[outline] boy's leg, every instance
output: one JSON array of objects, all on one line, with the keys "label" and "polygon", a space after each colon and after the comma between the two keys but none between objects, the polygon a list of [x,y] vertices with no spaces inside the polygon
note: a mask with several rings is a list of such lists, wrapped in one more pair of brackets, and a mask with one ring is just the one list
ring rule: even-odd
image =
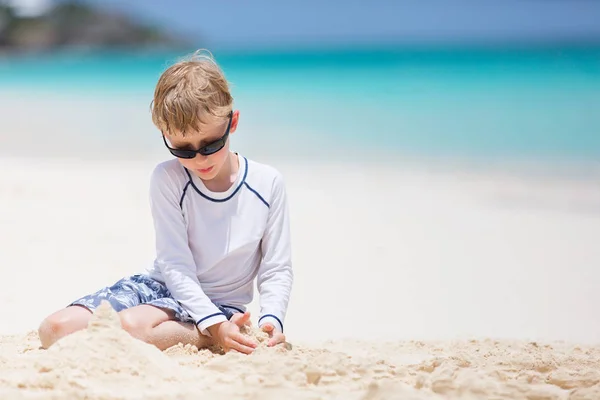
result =
[{"label": "boy's leg", "polygon": [[79,306],[71,306],[56,312],[47,317],[41,324],[38,331],[39,337],[41,342],[42,348],[46,349],[63,337],[79,330],[85,329],[87,326],[92,314],[87,308]]},{"label": "boy's leg", "polygon": [[119,314],[122,326],[129,334],[138,339],[155,346],[161,350],[163,350],[181,343],[185,345],[190,343],[198,348],[205,348],[213,344],[212,340],[208,337],[201,334],[194,323],[190,322],[183,322],[176,320],[175,312],[169,309],[161,308],[146,304],[142,304],[122,311]]},{"label": "boy's leg", "polygon": [[63,337],[76,331],[86,328],[91,317],[93,311],[100,305],[103,300],[109,301],[112,307],[118,312],[124,309],[138,305],[140,302],[140,298],[136,284],[136,276],[122,278],[111,286],[105,287],[94,293],[85,296],[75,301],[65,308],[58,311],[52,314],[43,320],[38,330],[41,343],[43,348],[47,348]]},{"label": "boy's leg", "polygon": [[[129,334],[138,339],[155,346],[161,350],[167,349],[180,343],[184,345],[189,344],[193,345],[200,349],[208,347],[215,343],[212,339],[200,333],[196,325],[192,322],[182,322],[175,311],[171,309],[148,304],[142,304],[119,312],[122,326]],[[236,324],[241,328],[244,325],[250,325],[250,315],[248,311],[247,313],[233,313],[230,321]],[[168,300],[160,303],[169,304]]]},{"label": "boy's leg", "polygon": [[[179,343],[192,344],[199,348],[207,347],[213,343],[209,338],[200,334],[194,323],[186,323],[174,320],[173,312],[148,305],[140,305],[119,312],[122,327],[133,337],[154,345],[160,349],[164,350]],[[45,319],[40,326],[39,335],[42,347],[46,349],[63,337],[87,327],[92,314],[90,310],[81,306],[71,306],[54,313]]]},{"label": "boy's leg", "polygon": [[[74,302],[68,307],[53,314],[44,320],[40,326],[39,333],[43,348],[47,348],[61,338],[78,330],[86,328],[92,313],[100,304],[102,300],[107,300],[119,314],[122,327],[133,336],[163,350],[179,343],[192,344],[199,348],[204,348],[213,344],[212,340],[199,332],[196,326],[178,302],[174,300],[164,285],[144,275],[134,275],[120,280],[110,287],[106,287],[93,294],[84,297]],[[242,316],[236,315],[227,315],[229,319],[240,327],[249,322],[249,314]],[[231,310],[221,309],[226,314],[232,314]]]}]

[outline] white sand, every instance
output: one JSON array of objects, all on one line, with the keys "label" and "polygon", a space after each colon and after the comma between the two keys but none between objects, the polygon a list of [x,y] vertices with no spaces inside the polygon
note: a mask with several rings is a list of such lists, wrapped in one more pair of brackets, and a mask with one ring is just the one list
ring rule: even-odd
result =
[{"label": "white sand", "polygon": [[296,281],[285,329],[293,350],[260,348],[255,355],[219,354],[176,347],[163,353],[133,339],[111,323],[111,312],[100,315],[94,328],[65,339],[49,351],[41,351],[35,330],[43,317],[77,297],[139,270],[153,260],[153,234],[146,194],[152,163],[77,163],[5,159],[0,159],[0,250],[4,280],[0,294],[0,377],[0,398],[86,399],[193,398],[213,394],[219,398],[268,399],[432,399],[439,398],[568,399],[600,398],[600,290],[600,187],[595,180],[563,180],[452,172],[430,172],[412,167],[353,167],[349,165],[277,165],[287,177],[292,213]]}]

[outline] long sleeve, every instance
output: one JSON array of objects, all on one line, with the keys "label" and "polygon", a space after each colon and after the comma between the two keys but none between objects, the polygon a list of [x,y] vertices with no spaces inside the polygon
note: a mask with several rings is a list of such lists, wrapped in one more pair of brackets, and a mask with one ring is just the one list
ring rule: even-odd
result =
[{"label": "long sleeve", "polygon": [[290,222],[288,210],[287,196],[284,181],[281,175],[277,174],[274,181],[267,225],[261,244],[262,258],[257,277],[259,296],[260,311],[259,326],[270,323],[283,332],[283,325],[288,306],[293,280],[293,275],[291,255],[291,245]]},{"label": "long sleeve", "polygon": [[205,294],[198,279],[195,262],[188,243],[188,237],[185,219],[180,204],[182,189],[177,187],[176,182],[168,176],[169,171],[159,167],[152,174],[150,185],[150,202],[155,232],[156,256],[155,265],[160,272],[171,294],[189,313],[194,319],[202,334],[209,336],[208,327],[228,319],[221,311]]}]

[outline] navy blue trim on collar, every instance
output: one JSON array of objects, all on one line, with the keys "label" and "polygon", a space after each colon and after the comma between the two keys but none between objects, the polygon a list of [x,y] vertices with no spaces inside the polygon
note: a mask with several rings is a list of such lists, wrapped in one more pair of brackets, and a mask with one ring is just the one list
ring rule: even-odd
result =
[{"label": "navy blue trim on collar", "polygon": [[188,169],[184,168],[185,171],[188,176],[190,182],[195,191],[201,196],[206,199],[215,202],[225,202],[233,198],[243,185],[246,179],[248,172],[248,162],[246,158],[242,156],[244,160],[245,166],[244,174],[241,180],[235,190],[228,197],[221,199],[216,199],[209,196],[201,192],[197,186],[196,186]]}]

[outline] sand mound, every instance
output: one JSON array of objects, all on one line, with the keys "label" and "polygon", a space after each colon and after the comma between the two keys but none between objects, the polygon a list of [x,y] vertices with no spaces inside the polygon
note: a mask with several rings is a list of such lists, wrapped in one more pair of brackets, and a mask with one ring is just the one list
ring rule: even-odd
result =
[{"label": "sand mound", "polygon": [[291,400],[325,399],[342,400],[456,399],[589,400],[600,398],[600,347],[513,341],[405,342],[387,343],[343,341],[326,343],[320,348],[282,345],[267,347],[267,335],[255,328],[244,329],[244,333],[259,341],[259,348],[250,356],[232,352],[223,355],[211,350],[179,345],[162,352],[152,346],[135,339],[121,329],[117,314],[105,303],[94,315],[87,329],[64,338],[46,351],[38,349],[39,341],[34,333],[22,336],[0,336],[0,399],[195,399],[203,397],[267,400],[284,398]]},{"label": "sand mound", "polygon": [[78,376],[92,377],[106,375],[112,382],[115,376],[150,376],[154,377],[149,384],[153,385],[162,381],[176,381],[179,373],[177,364],[155,347],[134,338],[121,328],[120,320],[117,314],[108,303],[104,302],[97,310],[93,316],[87,329],[68,336],[59,341],[49,348],[45,357],[39,361],[46,365],[48,369],[55,370],[56,361],[60,359],[61,372],[72,372]]},{"label": "sand mound", "polygon": [[66,393],[73,393],[84,389],[92,395],[101,396],[122,392],[123,388],[131,385],[140,386],[142,392],[152,393],[168,384],[180,382],[185,373],[176,362],[156,348],[134,338],[121,328],[119,317],[106,301],[100,306],[92,317],[87,329],[72,334],[58,341],[46,351],[37,354],[33,357],[21,360],[21,368],[28,363],[30,370],[35,370],[37,374],[24,374],[16,373],[11,376],[4,375],[1,380],[19,388],[38,390],[54,390]]}]

